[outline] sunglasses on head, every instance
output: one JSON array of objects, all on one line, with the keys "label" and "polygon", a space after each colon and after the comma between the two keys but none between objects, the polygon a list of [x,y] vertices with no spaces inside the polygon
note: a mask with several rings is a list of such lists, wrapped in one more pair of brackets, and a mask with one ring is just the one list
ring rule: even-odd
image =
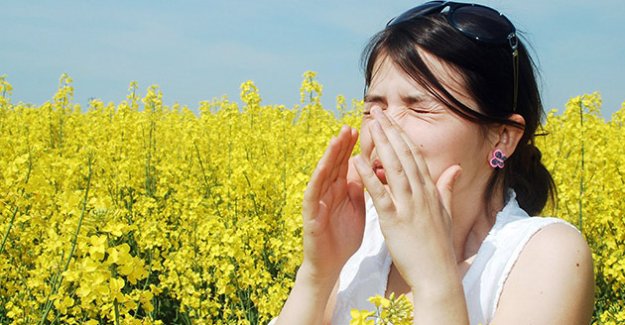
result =
[{"label": "sunglasses on head", "polygon": [[512,111],[516,111],[518,91],[518,40],[515,27],[503,14],[489,7],[481,5],[468,3],[461,3],[449,1],[431,1],[413,8],[394,18],[387,23],[387,27],[393,26],[416,18],[440,13],[445,15],[450,25],[467,37],[481,43],[499,45],[506,45],[510,47],[513,59],[514,93]]}]

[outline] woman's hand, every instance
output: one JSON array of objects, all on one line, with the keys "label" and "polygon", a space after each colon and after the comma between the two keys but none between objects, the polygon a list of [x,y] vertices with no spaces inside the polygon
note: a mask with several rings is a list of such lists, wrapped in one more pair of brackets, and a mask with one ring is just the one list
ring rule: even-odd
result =
[{"label": "woman's hand", "polygon": [[277,320],[277,324],[321,324],[327,312],[326,308],[341,269],[347,260],[357,249],[361,243],[364,231],[365,218],[364,189],[359,177],[351,165],[350,157],[358,138],[356,130],[344,126],[337,137],[333,138],[317,166],[306,189],[303,205],[303,224],[304,260],[297,274],[294,286]]},{"label": "woman's hand", "polygon": [[462,289],[458,278],[456,257],[453,248],[450,211],[453,187],[456,178],[460,175],[461,169],[457,164],[446,169],[435,184],[431,177],[425,161],[418,149],[399,127],[395,124],[379,109],[373,109],[371,113],[374,118],[370,125],[370,131],[377,155],[383,166],[388,185],[384,186],[372,170],[371,166],[361,157],[356,160],[355,165],[371,197],[379,215],[380,224],[389,251],[398,270],[415,295],[423,294],[432,297]]},{"label": "woman's hand", "polygon": [[364,189],[359,176],[351,165],[350,157],[358,138],[357,130],[344,126],[337,137],[333,138],[316,168],[307,187],[304,197],[303,208],[303,219],[304,261],[297,276],[306,276],[316,281],[324,282],[329,280],[333,285],[347,259],[360,247],[364,231],[365,217]]}]

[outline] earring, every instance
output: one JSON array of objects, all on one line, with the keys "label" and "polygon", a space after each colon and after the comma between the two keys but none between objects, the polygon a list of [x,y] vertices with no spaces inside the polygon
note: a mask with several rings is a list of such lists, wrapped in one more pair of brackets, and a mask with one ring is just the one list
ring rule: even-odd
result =
[{"label": "earring", "polygon": [[503,152],[499,149],[496,149],[493,153],[492,157],[490,158],[489,163],[491,167],[497,169],[497,168],[502,169],[503,169],[505,164],[504,163],[507,158]]}]

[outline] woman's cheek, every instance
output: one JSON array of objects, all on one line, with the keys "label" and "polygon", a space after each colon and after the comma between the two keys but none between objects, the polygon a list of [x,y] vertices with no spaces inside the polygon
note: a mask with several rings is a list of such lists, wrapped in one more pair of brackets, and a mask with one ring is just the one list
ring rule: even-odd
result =
[{"label": "woman's cheek", "polygon": [[442,169],[443,163],[437,159],[439,157],[433,157],[427,152],[423,152],[422,150],[423,159],[424,159],[429,172],[431,179],[435,184],[442,173],[443,169],[443,167]]}]

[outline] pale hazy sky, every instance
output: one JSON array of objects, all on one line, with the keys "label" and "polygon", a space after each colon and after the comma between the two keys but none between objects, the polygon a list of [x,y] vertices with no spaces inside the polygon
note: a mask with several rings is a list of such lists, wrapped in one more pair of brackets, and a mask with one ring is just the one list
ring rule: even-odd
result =
[{"label": "pale hazy sky", "polygon": [[[292,105],[299,101],[299,88],[304,70],[318,71],[318,79],[324,86],[324,104],[332,109],[336,94],[358,99],[362,96],[363,80],[359,59],[361,51],[370,36],[382,28],[389,19],[422,2],[419,1],[318,0],[220,1],[123,1],[50,1],[3,1],[0,13],[0,75],[5,74],[14,87],[13,102],[22,101],[38,105],[53,97],[61,73],[68,73],[74,80],[76,102],[84,106],[90,97],[117,103],[124,99],[130,82],[137,80],[143,95],[149,85],[158,84],[163,91],[165,104],[177,102],[197,109],[199,101],[228,95],[232,99],[238,99],[239,85],[250,78],[259,87],[264,103]],[[545,108],[562,108],[568,97],[600,90],[604,98],[603,115],[608,118],[625,100],[625,37],[624,33],[625,1],[537,0],[513,1],[490,0],[478,2],[490,5],[503,12],[529,39],[542,75]]]}]

